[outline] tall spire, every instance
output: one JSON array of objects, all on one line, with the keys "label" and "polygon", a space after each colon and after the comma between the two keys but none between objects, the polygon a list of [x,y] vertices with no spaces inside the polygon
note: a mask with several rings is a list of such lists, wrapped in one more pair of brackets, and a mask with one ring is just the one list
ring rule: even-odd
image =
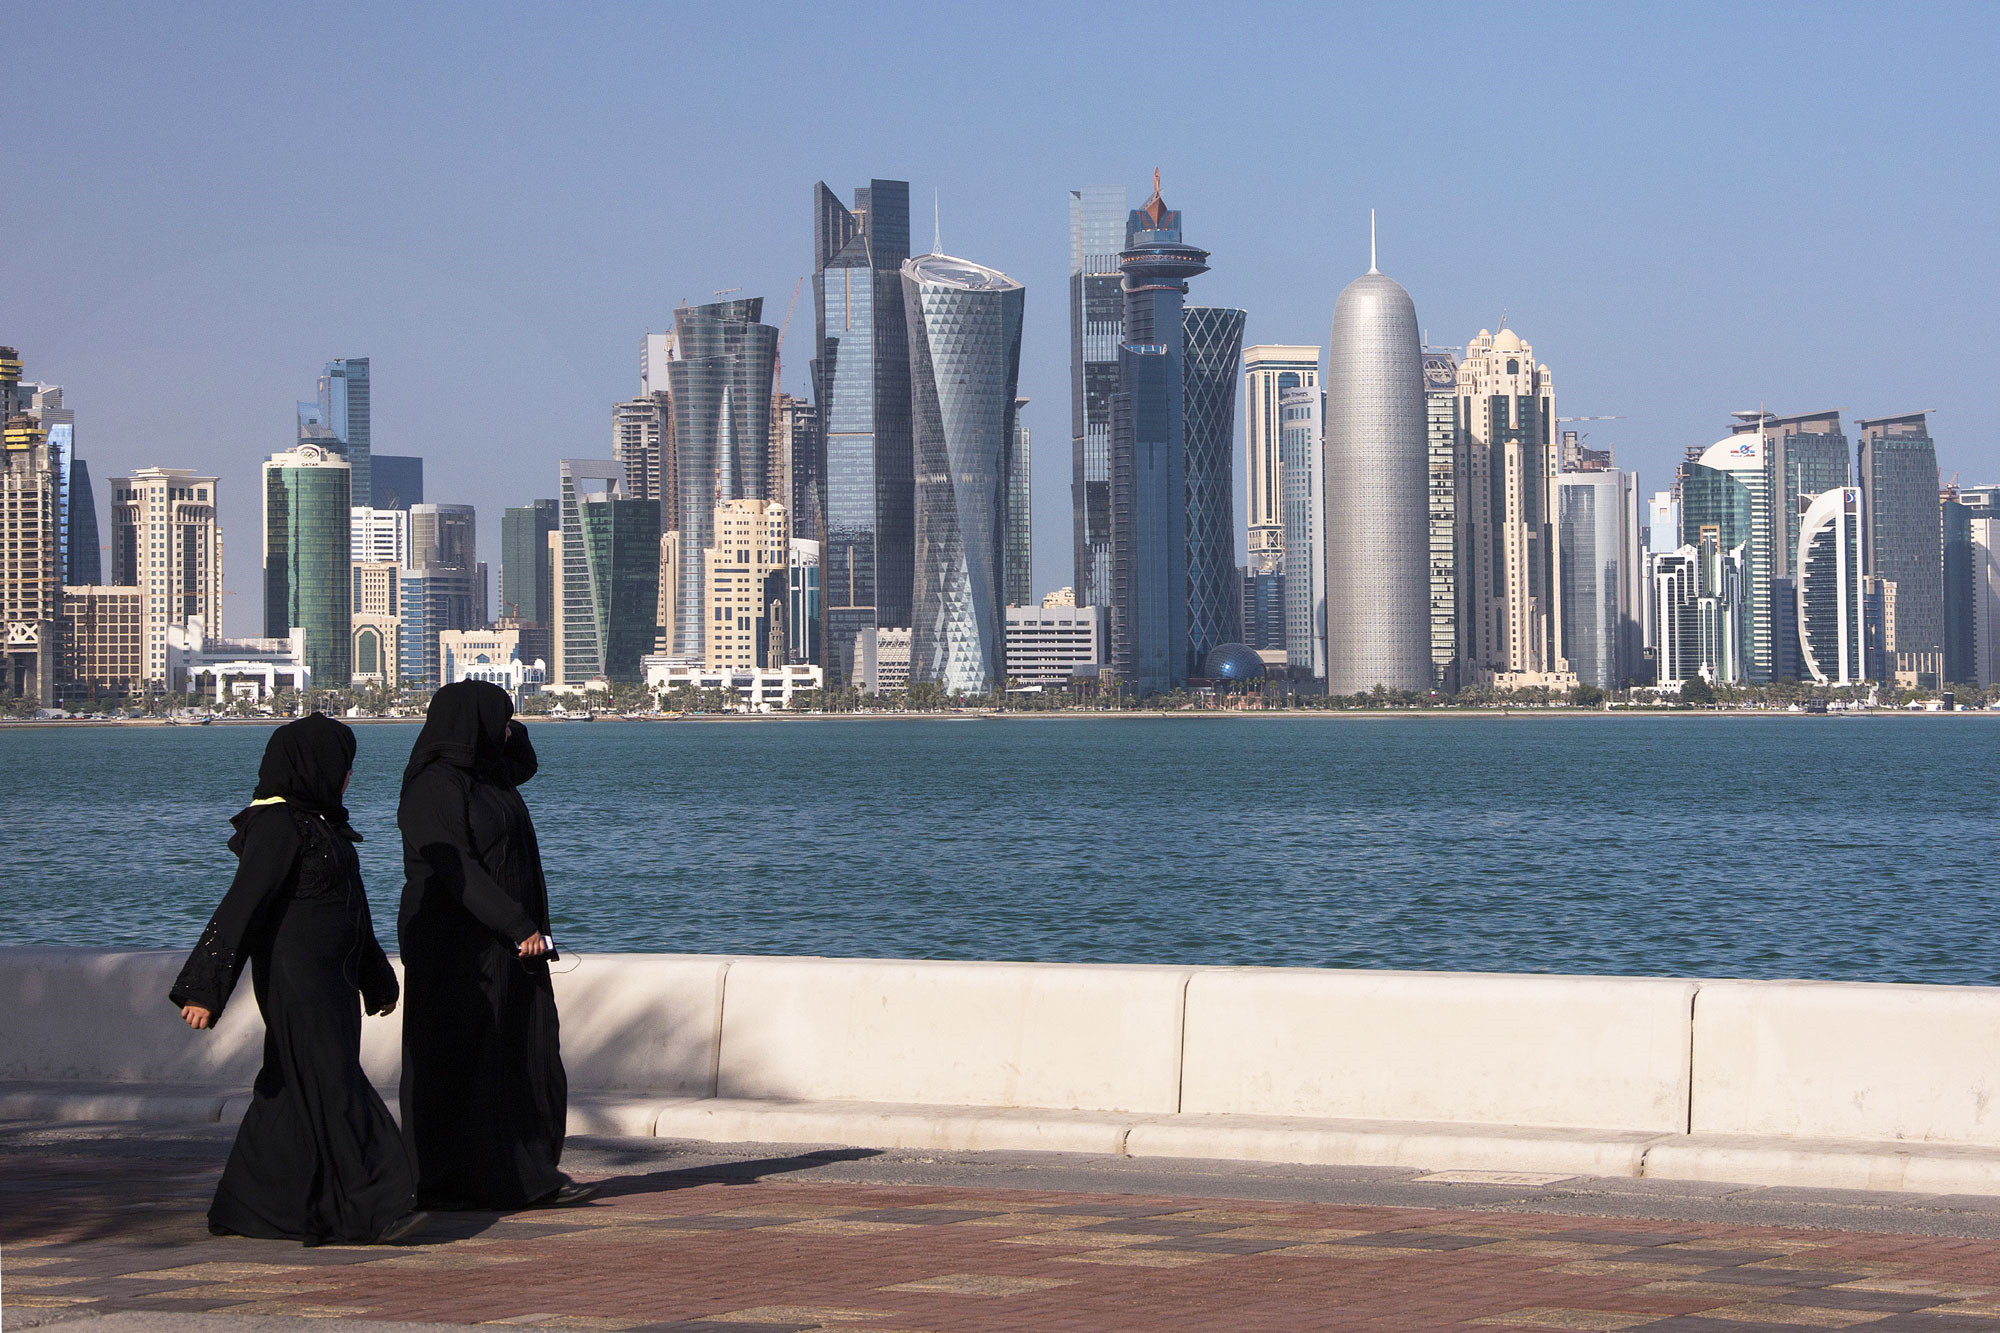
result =
[{"label": "tall spire", "polygon": [[934,186],[934,240],[932,254],[939,255],[943,254],[941,242],[941,218],[938,189]]},{"label": "tall spire", "polygon": [[1376,221],[1375,210],[1371,207],[1370,214],[1370,269],[1367,271],[1371,274],[1378,274],[1376,247]]}]

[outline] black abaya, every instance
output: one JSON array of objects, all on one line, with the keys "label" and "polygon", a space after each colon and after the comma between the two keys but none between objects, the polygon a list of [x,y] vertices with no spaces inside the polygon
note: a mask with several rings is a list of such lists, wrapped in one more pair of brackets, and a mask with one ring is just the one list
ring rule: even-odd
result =
[{"label": "black abaya", "polygon": [[399,811],[407,877],[398,925],[407,986],[402,1084],[403,1129],[417,1167],[419,1198],[426,1207],[514,1208],[547,1198],[568,1182],[559,1169],[568,1106],[557,1014],[546,960],[518,956],[519,943],[549,930],[548,898],[532,821],[516,786],[533,775],[537,763],[523,727],[506,736],[512,705],[503,689],[480,681],[447,686],[435,693],[406,773]]},{"label": "black abaya", "polygon": [[176,1006],[199,1005],[219,1018],[247,959],[266,1028],[263,1065],[209,1213],[211,1230],[307,1242],[370,1242],[413,1209],[415,1178],[395,1123],[360,1067],[361,993],[370,1012],[382,1012],[397,1003],[397,981],[375,937],[340,792],[355,749],[349,728],[316,714],[277,730],[267,748],[255,802],[232,821],[238,831],[229,844],[240,858],[234,881],[170,993]]}]

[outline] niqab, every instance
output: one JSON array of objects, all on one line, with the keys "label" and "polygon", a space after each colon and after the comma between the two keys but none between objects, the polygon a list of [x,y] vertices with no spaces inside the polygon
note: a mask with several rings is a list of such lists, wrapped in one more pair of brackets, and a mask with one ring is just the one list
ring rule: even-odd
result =
[{"label": "niqab", "polygon": [[[324,818],[340,836],[357,843],[363,839],[352,827],[343,801],[344,787],[357,750],[356,736],[349,726],[318,712],[280,727],[270,735],[261,763],[253,800],[280,798],[295,808]],[[230,845],[239,855],[245,811],[232,820],[238,830]]]},{"label": "niqab", "polygon": [[465,681],[443,686],[432,695],[424,725],[415,744],[403,780],[405,790],[417,775],[433,763],[443,763],[469,771],[481,778],[511,786],[533,774],[517,775],[517,765],[508,762],[507,725],[513,715],[512,699],[503,688],[485,681]]}]

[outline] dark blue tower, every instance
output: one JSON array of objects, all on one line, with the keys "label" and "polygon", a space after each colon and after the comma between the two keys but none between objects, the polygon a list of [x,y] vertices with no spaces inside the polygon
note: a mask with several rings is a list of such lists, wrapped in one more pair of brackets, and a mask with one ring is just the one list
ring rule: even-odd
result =
[{"label": "dark blue tower", "polygon": [[1120,266],[1124,308],[1124,340],[1119,350],[1119,382],[1111,407],[1112,594],[1111,617],[1112,661],[1120,684],[1140,695],[1171,690],[1189,677],[1188,578],[1184,303],[1190,278],[1207,271],[1208,252],[1183,243],[1180,214],[1163,204],[1156,170],[1153,194],[1145,206],[1129,213]]}]

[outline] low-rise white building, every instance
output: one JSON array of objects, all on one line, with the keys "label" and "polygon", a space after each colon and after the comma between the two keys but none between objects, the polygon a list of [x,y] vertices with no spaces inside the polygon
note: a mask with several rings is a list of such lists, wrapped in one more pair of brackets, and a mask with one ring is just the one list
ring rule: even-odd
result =
[{"label": "low-rise white building", "polygon": [[664,656],[647,656],[641,663],[648,689],[660,693],[685,687],[700,692],[732,692],[748,711],[765,712],[789,708],[796,693],[821,689],[824,675],[819,665],[791,664],[769,668],[710,669],[704,663],[692,663]]},{"label": "low-rise white building", "polygon": [[495,684],[508,691],[518,702],[526,696],[539,693],[548,681],[547,662],[540,660],[522,662],[519,652],[520,631],[515,628],[480,630],[446,630],[438,633],[442,679],[445,684],[474,680]]},{"label": "low-rise white building", "polygon": [[1007,607],[1005,641],[1005,667],[1008,689],[1067,689],[1081,668],[1094,668],[1104,663],[1107,646],[1103,608],[1046,604],[1040,607]]},{"label": "low-rise white building", "polygon": [[281,680],[301,694],[310,686],[310,674],[305,661],[305,629],[293,626],[288,639],[265,638],[233,639],[207,637],[203,617],[193,616],[185,624],[166,626],[168,688],[171,693],[193,693],[212,685],[216,702],[233,697],[267,700],[277,689]]},{"label": "low-rise white building", "polygon": [[878,627],[871,631],[865,630],[856,636],[853,648],[853,661],[849,679],[863,694],[871,696],[905,691],[909,684],[913,637],[912,629],[905,627]]}]

